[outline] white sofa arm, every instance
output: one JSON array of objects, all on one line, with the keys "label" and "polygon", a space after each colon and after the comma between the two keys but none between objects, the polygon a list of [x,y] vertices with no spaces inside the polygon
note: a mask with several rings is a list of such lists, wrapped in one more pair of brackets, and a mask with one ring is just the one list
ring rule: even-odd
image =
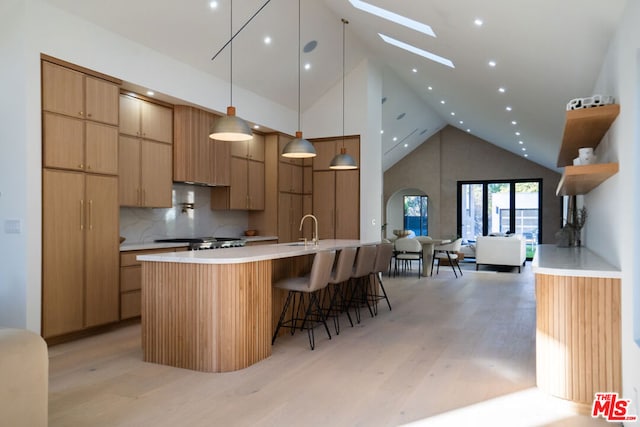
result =
[{"label": "white sofa arm", "polygon": [[48,372],[49,368],[47,346],[44,340],[38,335],[30,331],[18,329],[6,329],[0,328],[0,426],[25,427],[36,427],[47,426],[48,408]]}]

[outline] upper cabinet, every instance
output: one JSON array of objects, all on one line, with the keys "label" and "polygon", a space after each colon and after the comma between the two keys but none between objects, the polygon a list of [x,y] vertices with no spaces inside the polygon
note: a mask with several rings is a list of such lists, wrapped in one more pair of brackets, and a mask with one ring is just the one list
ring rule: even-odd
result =
[{"label": "upper cabinet", "polygon": [[146,207],[172,207],[172,170],[173,112],[171,108],[153,103],[127,95],[123,94],[120,97],[120,131],[118,152],[119,158],[119,198],[121,206]]},{"label": "upper cabinet", "polygon": [[118,157],[118,97],[119,89],[116,83],[98,78],[51,62],[42,61],[43,147],[43,166],[46,167],[114,175],[118,173],[117,165]]},{"label": "upper cabinet", "polygon": [[230,186],[230,158],[231,142],[209,139],[209,132],[217,117],[212,113],[188,106],[176,105],[174,109],[174,127],[175,131],[174,148],[173,180],[179,182],[195,183],[213,186]]},{"label": "upper cabinet", "polygon": [[556,191],[556,195],[578,195],[587,193],[604,181],[618,172],[618,163],[610,163],[573,166],[572,162],[578,155],[578,149],[584,147],[596,148],[619,113],[620,107],[616,104],[567,111],[565,126],[561,148],[559,153],[557,165],[566,167]]},{"label": "upper cabinet", "polygon": [[43,85],[42,98],[43,110],[72,117],[85,119],[118,126],[118,106],[119,86],[112,82],[94,77],[47,61],[42,61],[42,75]]},{"label": "upper cabinet", "polygon": [[120,133],[124,134],[166,143],[173,143],[173,109],[124,94],[120,96]]},{"label": "upper cabinet", "polygon": [[[230,170],[230,185],[226,187],[218,186],[211,189],[211,208],[215,210],[248,210],[252,211],[265,209],[265,139],[263,135],[255,133],[250,141],[242,142],[235,141],[231,143]],[[215,145],[221,141],[214,141]]]}]

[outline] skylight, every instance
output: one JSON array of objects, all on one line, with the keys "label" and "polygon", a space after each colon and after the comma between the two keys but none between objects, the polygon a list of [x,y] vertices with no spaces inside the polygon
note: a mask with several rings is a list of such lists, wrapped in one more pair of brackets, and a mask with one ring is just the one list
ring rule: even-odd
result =
[{"label": "skylight", "polygon": [[370,4],[360,0],[349,0],[352,6],[358,9],[409,28],[433,37],[437,37],[430,26],[411,19]]},{"label": "skylight", "polygon": [[433,61],[452,68],[456,68],[455,67],[452,61],[448,59],[418,48],[414,46],[385,35],[378,32],[379,35],[385,42],[405,50]]}]

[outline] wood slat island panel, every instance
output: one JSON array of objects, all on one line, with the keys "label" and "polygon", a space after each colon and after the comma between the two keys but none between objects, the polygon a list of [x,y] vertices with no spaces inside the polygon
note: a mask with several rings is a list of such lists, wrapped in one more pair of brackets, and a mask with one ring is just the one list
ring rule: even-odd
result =
[{"label": "wood slat island panel", "polygon": [[200,264],[161,262],[143,262],[142,287],[142,344],[145,361],[206,372],[226,372],[245,368],[271,355],[271,322],[263,320],[271,318],[271,260],[234,264]]},{"label": "wood slat island panel", "polygon": [[559,275],[536,274],[537,332],[536,336],[537,384],[543,390],[555,396],[581,404],[590,405],[596,392],[621,392],[621,335],[620,312],[620,278],[582,277]]}]

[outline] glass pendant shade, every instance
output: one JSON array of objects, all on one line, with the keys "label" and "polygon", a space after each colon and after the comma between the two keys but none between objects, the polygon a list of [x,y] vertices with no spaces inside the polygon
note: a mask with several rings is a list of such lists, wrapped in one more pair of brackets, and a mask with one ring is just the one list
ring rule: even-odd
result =
[{"label": "glass pendant shade", "polygon": [[297,130],[295,138],[285,145],[281,154],[283,157],[292,158],[308,158],[316,156],[316,151],[313,145],[308,141],[302,137],[302,132]]},{"label": "glass pendant shade", "polygon": [[346,152],[346,148],[342,146],[340,153],[333,158],[330,164],[330,169],[339,170],[348,170],[357,169],[357,165],[354,159]]},{"label": "glass pendant shade", "polygon": [[213,124],[209,137],[212,139],[224,141],[245,141],[253,138],[253,134],[247,123],[242,119],[235,115],[235,107],[229,106],[227,109],[227,115],[220,118]]}]

